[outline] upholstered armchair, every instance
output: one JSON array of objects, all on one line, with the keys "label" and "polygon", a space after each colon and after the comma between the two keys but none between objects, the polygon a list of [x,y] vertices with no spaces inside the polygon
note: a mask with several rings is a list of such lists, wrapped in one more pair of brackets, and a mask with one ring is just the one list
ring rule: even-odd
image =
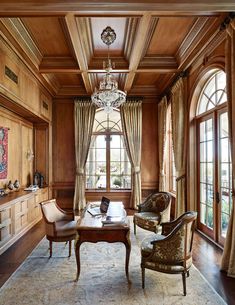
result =
[{"label": "upholstered armchair", "polygon": [[52,255],[52,242],[69,242],[69,258],[71,255],[71,245],[72,241],[76,236],[76,229],[77,223],[74,219],[74,214],[63,210],[56,204],[56,200],[54,199],[40,203],[43,217],[45,224],[46,237],[49,241],[50,253],[50,258]]},{"label": "upholstered armchair", "polygon": [[180,273],[182,274],[183,286],[183,294],[186,295],[186,275],[189,276],[189,270],[192,264],[192,250],[193,236],[195,227],[195,223],[197,216],[197,212],[186,212],[174,221],[166,223],[162,223],[162,235],[158,234],[144,239],[141,246],[141,258],[142,280],[142,287],[145,288],[145,268],[165,273],[175,274]]},{"label": "upholstered armchair", "polygon": [[161,223],[166,222],[170,220],[171,198],[170,194],[166,192],[157,192],[148,196],[143,203],[141,203],[138,207],[138,213],[135,213],[133,218],[134,226],[134,234],[136,234],[136,225],[144,229],[157,233]]}]

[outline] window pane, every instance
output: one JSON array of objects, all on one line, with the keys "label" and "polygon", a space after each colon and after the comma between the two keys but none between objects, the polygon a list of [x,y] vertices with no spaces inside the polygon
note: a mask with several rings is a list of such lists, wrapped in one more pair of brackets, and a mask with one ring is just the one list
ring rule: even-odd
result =
[{"label": "window pane", "polygon": [[229,143],[228,138],[223,138],[225,139],[220,139],[220,148],[221,162],[229,162],[229,146],[228,148]]},{"label": "window pane", "polygon": [[223,112],[220,116],[220,135],[221,139],[223,137],[228,137],[228,115],[226,111],[224,114]]},{"label": "window pane", "polygon": [[213,205],[213,199],[214,201],[213,194],[213,185],[209,184],[207,184],[207,205],[212,207]]},{"label": "window pane", "polygon": [[206,142],[202,142],[204,143],[200,143],[200,161],[202,162],[206,162]]},{"label": "window pane", "polygon": [[106,175],[100,175],[96,178],[98,178],[96,184],[96,188],[106,188]]},{"label": "window pane", "polygon": [[229,188],[229,164],[227,163],[222,163],[221,166],[221,187],[224,187]]},{"label": "window pane", "polygon": [[211,228],[213,228],[213,209],[211,207],[207,207],[207,226]]},{"label": "window pane", "polygon": [[225,237],[226,237],[227,229],[228,229],[229,215],[224,213],[222,213],[221,216],[221,228],[222,236]]},{"label": "window pane", "polygon": [[208,97],[206,95],[202,94],[199,105],[198,115],[199,114],[206,112],[208,101],[209,103]]},{"label": "window pane", "polygon": [[130,162],[121,162],[121,173],[125,174],[126,175],[131,175],[131,166]]},{"label": "window pane", "polygon": [[207,84],[204,90],[204,93],[210,98],[214,92],[216,87],[215,86],[215,76],[213,76],[209,82]]},{"label": "window pane", "polygon": [[206,128],[205,124],[205,120],[204,122],[201,122],[200,125],[200,142],[202,142],[206,140],[205,134],[206,134],[205,126]]},{"label": "window pane", "polygon": [[111,175],[115,174],[119,174],[121,173],[120,169],[121,170],[120,162],[110,162],[110,169]]},{"label": "window pane", "polygon": [[206,204],[207,192],[207,188],[206,184],[201,183],[200,186],[200,202]]},{"label": "window pane", "polygon": [[202,182],[206,183],[207,181],[207,176],[206,172],[207,168],[207,163],[200,163],[200,182]]},{"label": "window pane", "polygon": [[213,160],[213,141],[208,141],[207,144],[207,162],[212,162]]},{"label": "window pane", "polygon": [[96,139],[95,144],[96,148],[106,148],[106,144],[105,137],[104,135],[100,135],[96,137]]},{"label": "window pane", "polygon": [[206,124],[206,140],[212,140],[213,138],[213,132],[212,119],[210,119],[205,122]]},{"label": "window pane", "polygon": [[213,184],[213,180],[214,176],[213,178],[214,173],[213,168],[213,163],[207,163],[207,183]]},{"label": "window pane", "polygon": [[105,162],[106,160],[106,149],[96,149],[95,152],[96,157],[95,155],[96,162],[97,161],[101,161]]},{"label": "window pane", "polygon": [[200,222],[204,224],[206,224],[206,205],[202,204],[200,204]]},{"label": "window pane", "polygon": [[121,136],[119,135],[112,135],[111,138],[110,146],[111,150],[113,148],[120,148],[121,146]]},{"label": "window pane", "polygon": [[110,160],[113,161],[121,161],[121,153],[120,149],[112,149],[110,152]]},{"label": "window pane", "polygon": [[228,189],[222,188],[221,191],[221,208],[222,212],[224,212],[228,214],[230,213],[230,200],[229,196],[230,190]]}]

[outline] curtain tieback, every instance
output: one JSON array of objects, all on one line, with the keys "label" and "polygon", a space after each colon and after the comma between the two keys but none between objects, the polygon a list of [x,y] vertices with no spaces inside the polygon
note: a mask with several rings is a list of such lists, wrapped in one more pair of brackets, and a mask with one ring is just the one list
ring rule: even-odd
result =
[{"label": "curtain tieback", "polygon": [[184,174],[176,178],[176,182],[177,182],[185,178],[187,176]]},{"label": "curtain tieback", "polygon": [[135,168],[134,166],[134,174],[136,174],[140,173],[140,166],[136,166]]},{"label": "curtain tieback", "polygon": [[76,175],[81,176],[85,175],[84,174],[84,169],[76,169]]}]

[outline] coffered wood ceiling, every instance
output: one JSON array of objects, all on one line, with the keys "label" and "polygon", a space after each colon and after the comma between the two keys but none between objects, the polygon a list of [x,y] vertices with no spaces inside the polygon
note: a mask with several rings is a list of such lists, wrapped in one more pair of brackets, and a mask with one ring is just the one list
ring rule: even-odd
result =
[{"label": "coffered wood ceiling", "polygon": [[19,53],[23,54],[22,58],[36,73],[54,96],[90,95],[98,84],[104,74],[103,62],[107,57],[107,46],[102,43],[100,36],[103,29],[107,26],[112,26],[118,37],[110,47],[110,57],[115,64],[114,75],[119,83],[119,87],[130,95],[134,94],[159,96],[163,93],[178,73],[188,68],[193,61],[199,56],[206,53],[212,40],[216,37],[216,44],[222,42],[225,36],[219,28],[229,11],[235,10],[235,1],[229,1],[192,1],[154,1],[148,0],[144,2],[124,1],[86,1],[82,2],[69,0],[65,1],[41,1],[25,0],[24,2],[11,0],[6,1],[2,0],[0,10],[0,33],[9,39]]}]

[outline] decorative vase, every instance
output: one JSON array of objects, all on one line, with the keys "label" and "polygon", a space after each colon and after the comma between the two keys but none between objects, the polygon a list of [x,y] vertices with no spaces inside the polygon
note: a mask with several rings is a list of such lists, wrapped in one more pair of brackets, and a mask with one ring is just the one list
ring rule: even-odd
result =
[{"label": "decorative vase", "polygon": [[20,184],[18,180],[15,180],[14,184],[14,188],[18,191],[20,187]]},{"label": "decorative vase", "polygon": [[10,191],[12,191],[14,188],[14,186],[12,182],[10,181],[12,180],[10,180],[7,186]]}]

